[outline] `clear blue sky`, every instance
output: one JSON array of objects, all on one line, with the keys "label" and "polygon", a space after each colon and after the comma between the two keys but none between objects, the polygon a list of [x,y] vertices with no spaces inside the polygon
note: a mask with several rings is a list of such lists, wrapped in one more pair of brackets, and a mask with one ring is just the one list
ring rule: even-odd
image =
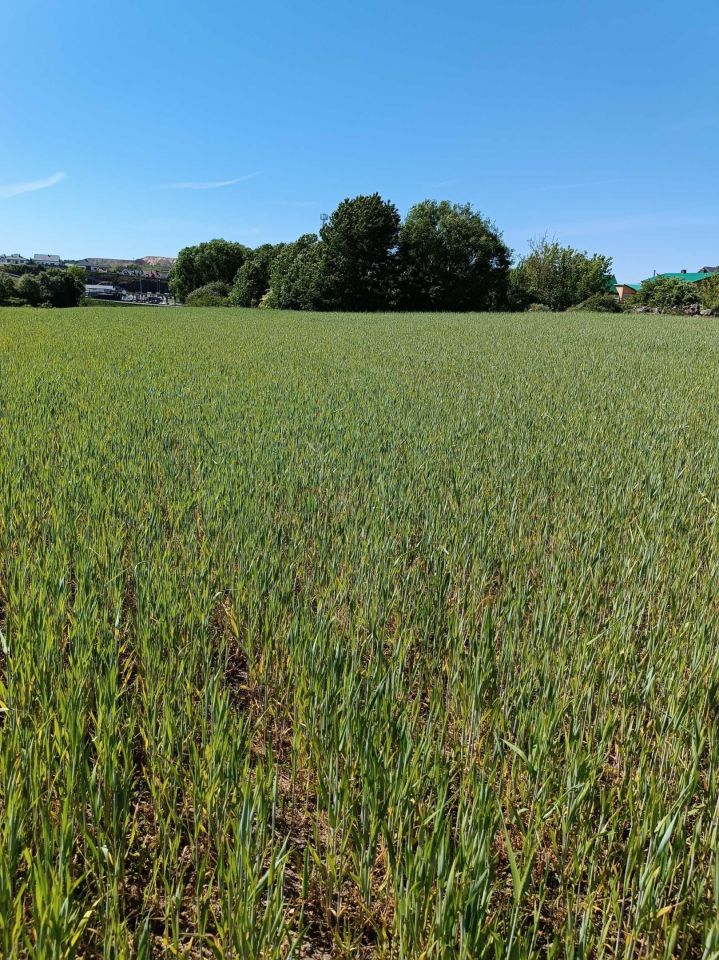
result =
[{"label": "clear blue sky", "polygon": [[401,209],[425,197],[469,202],[495,221],[514,250],[525,251],[528,239],[548,231],[569,244],[613,255],[619,279],[636,280],[659,271],[719,264],[719,68],[716,0],[697,0],[687,7],[668,0],[445,0],[398,0],[265,2],[164,0],[97,4],[75,0],[35,0],[4,5],[0,35],[2,90],[0,113],[0,252],[57,253],[65,257],[171,255],[187,244],[218,236],[253,244],[290,239],[319,227],[319,217],[344,197],[377,190]]}]

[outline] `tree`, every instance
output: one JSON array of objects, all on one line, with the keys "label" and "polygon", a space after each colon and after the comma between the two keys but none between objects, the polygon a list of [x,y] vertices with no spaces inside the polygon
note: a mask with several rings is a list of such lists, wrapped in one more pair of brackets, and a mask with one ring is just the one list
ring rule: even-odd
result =
[{"label": "tree", "polygon": [[257,307],[262,299],[269,289],[272,266],[274,261],[284,248],[285,244],[265,244],[249,252],[236,276],[234,284],[230,293],[230,304],[234,306],[249,307]]},{"label": "tree", "polygon": [[395,253],[398,237],[400,218],[396,207],[376,193],[342,201],[321,230],[322,252],[321,262],[323,306],[329,309],[360,310],[371,311],[385,308],[391,304],[395,277]]},{"label": "tree", "polygon": [[17,297],[30,306],[36,306],[43,300],[43,292],[40,281],[39,276],[31,273],[26,273],[19,278],[16,284]]},{"label": "tree", "polygon": [[53,268],[45,271],[38,277],[42,294],[41,301],[55,307],[71,307],[78,306],[84,294],[85,290],[83,279],[75,271],[58,269]]},{"label": "tree", "polygon": [[511,254],[495,227],[467,204],[455,204],[445,201],[424,200],[410,209],[400,229],[398,251],[398,304],[408,310],[491,310],[506,304],[508,276]]},{"label": "tree", "polygon": [[307,234],[302,236],[294,243],[285,245],[273,260],[270,275],[270,286],[268,292],[262,299],[262,305],[278,309],[307,310],[318,310],[324,308],[323,246],[316,234]]},{"label": "tree", "polygon": [[565,310],[586,300],[593,295],[607,292],[611,283],[612,258],[598,254],[591,255],[568,246],[563,248],[556,240],[545,238],[530,243],[530,253],[520,261],[510,275],[510,299],[513,306],[522,308],[533,302],[544,304],[554,310]]},{"label": "tree", "polygon": [[16,295],[16,287],[15,282],[11,276],[4,271],[0,271],[0,303],[5,303]]},{"label": "tree", "polygon": [[216,239],[194,246],[186,247],[181,250],[169,274],[169,286],[174,296],[182,301],[192,291],[214,281],[219,281],[231,285],[250,250],[242,244],[231,242],[221,239]]}]

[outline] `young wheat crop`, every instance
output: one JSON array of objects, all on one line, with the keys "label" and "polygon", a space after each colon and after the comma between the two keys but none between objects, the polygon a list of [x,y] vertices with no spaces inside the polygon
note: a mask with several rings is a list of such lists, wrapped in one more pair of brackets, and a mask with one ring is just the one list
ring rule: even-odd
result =
[{"label": "young wheat crop", "polygon": [[221,310],[0,311],[0,956],[10,958],[290,957],[479,958],[719,958],[719,604],[719,331],[708,320],[623,315],[319,316]]}]

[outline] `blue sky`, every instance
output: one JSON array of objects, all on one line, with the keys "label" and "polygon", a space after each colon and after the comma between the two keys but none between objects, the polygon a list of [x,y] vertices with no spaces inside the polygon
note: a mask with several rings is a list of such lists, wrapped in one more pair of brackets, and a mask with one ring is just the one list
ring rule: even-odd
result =
[{"label": "blue sky", "polygon": [[3,78],[0,112],[0,252],[57,253],[65,257],[171,255],[186,244],[221,236],[250,244],[291,239],[318,228],[321,212],[330,212],[343,197],[377,190],[405,212],[412,202],[429,197],[469,202],[497,223],[511,247],[521,254],[530,238],[547,232],[572,245],[613,255],[619,279],[636,280],[658,271],[719,264],[719,122],[716,0],[697,0],[686,10],[667,0],[504,0],[313,2],[164,0],[99,4],[72,0],[37,0],[3,6],[0,45]]}]

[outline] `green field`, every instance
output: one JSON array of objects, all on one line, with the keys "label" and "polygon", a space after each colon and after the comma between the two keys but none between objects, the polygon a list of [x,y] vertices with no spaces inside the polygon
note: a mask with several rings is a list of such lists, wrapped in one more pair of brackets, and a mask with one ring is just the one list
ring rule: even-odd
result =
[{"label": "green field", "polygon": [[719,957],[719,328],[713,320],[631,315],[296,316],[258,310],[0,310],[0,956],[5,957],[311,957],[462,958]]}]

